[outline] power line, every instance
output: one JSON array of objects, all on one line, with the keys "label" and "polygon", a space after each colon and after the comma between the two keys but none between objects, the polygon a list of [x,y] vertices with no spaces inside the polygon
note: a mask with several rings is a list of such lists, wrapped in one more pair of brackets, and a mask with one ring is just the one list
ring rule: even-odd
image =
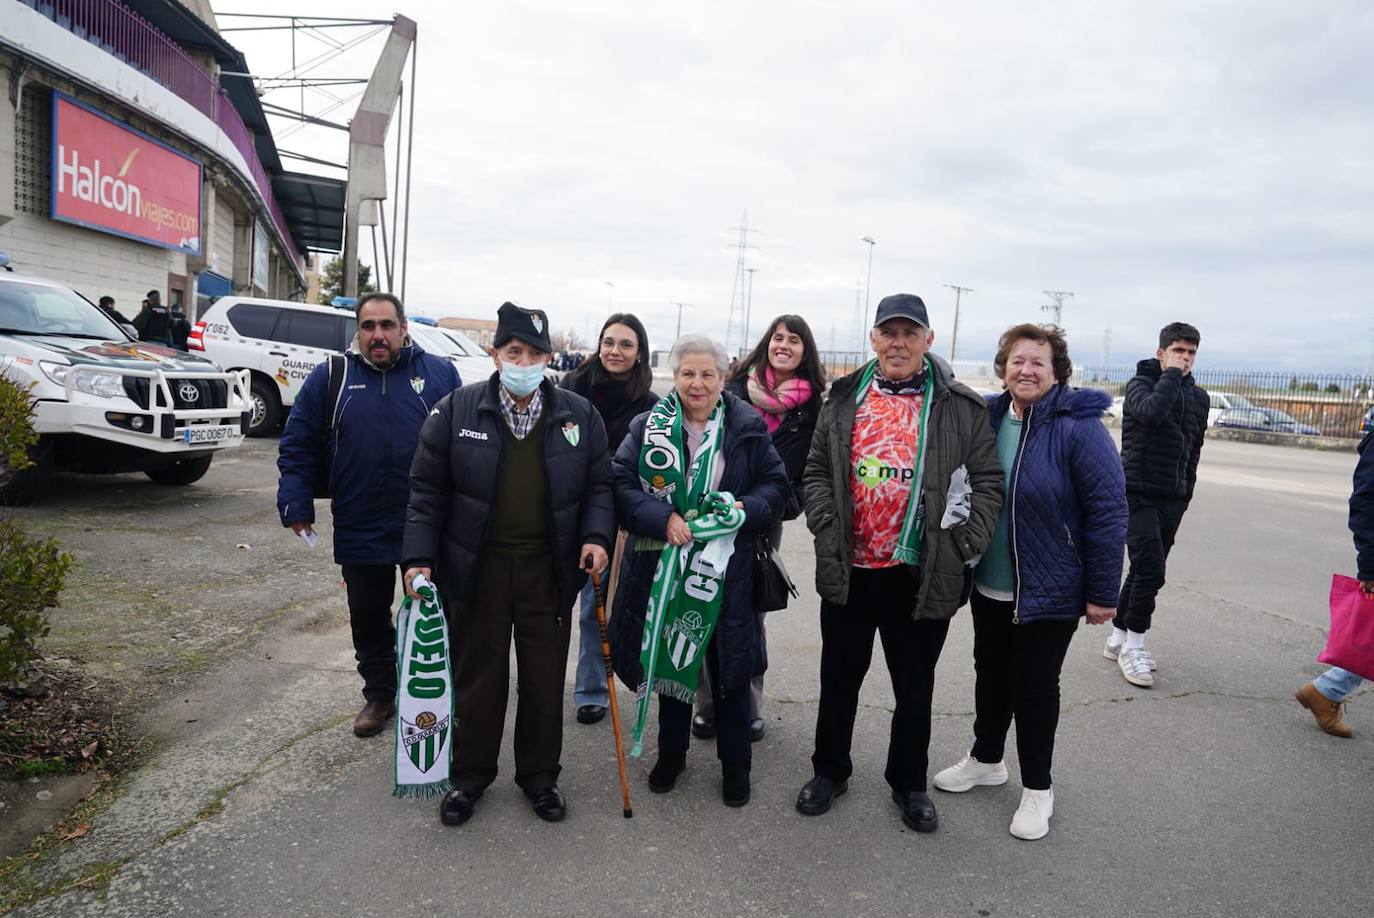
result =
[{"label": "power line", "polygon": [[1062,328],[1062,312],[1064,299],[1074,297],[1074,292],[1070,291],[1054,291],[1046,290],[1041,292],[1055,301],[1052,305],[1048,304],[1042,306],[1042,311],[1052,312],[1054,317],[1054,325]]},{"label": "power line", "polygon": [[961,294],[965,292],[974,292],[972,288],[946,283],[941,286],[954,290],[956,294],[956,300],[953,325],[953,332],[951,337],[950,354],[949,359],[951,363],[955,360],[959,322]]},{"label": "power line", "polygon": [[731,352],[737,326],[740,330],[740,338],[743,343],[735,346],[740,347],[747,345],[747,330],[743,326],[745,303],[746,268],[747,250],[758,248],[748,242],[748,234],[760,232],[747,224],[747,210],[742,212],[741,225],[729,229],[739,231],[738,241],[732,247],[738,250],[735,278],[733,283],[729,316],[725,338],[726,350]]}]

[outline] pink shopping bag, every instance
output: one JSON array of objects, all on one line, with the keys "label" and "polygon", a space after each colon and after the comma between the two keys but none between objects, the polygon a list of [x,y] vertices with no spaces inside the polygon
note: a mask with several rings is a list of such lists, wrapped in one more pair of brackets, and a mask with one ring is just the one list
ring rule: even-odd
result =
[{"label": "pink shopping bag", "polygon": [[1339,574],[1333,574],[1330,596],[1331,627],[1326,646],[1317,660],[1348,670],[1368,680],[1374,680],[1374,600],[1365,596],[1357,579]]}]

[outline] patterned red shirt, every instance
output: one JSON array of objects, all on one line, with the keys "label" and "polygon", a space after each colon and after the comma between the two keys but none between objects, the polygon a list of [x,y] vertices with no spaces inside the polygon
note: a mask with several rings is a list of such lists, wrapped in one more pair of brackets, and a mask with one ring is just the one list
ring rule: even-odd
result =
[{"label": "patterned red shirt", "polygon": [[919,427],[924,395],[887,395],[873,385],[857,409],[851,441],[851,493],[853,505],[853,566],[872,569],[896,566],[894,558],[910,497],[917,460]]}]

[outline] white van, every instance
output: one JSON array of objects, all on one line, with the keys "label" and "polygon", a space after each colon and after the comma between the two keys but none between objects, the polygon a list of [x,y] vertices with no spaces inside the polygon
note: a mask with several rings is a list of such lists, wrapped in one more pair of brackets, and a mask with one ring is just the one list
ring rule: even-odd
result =
[{"label": "white van", "polygon": [[306,378],[314,367],[332,355],[345,351],[356,334],[356,318],[351,310],[287,301],[227,295],[216,300],[194,326],[188,340],[188,350],[204,354],[227,370],[246,370],[250,373],[251,403],[248,436],[265,436],[274,433],[285,419]]},{"label": "white van", "polygon": [[410,337],[423,351],[446,358],[454,365],[464,385],[485,381],[495,370],[494,363],[488,354],[460,333],[412,319],[408,323]]}]

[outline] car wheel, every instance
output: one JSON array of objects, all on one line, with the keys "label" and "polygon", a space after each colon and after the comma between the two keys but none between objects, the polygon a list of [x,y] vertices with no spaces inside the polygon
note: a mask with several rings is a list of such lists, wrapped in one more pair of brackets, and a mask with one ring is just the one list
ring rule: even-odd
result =
[{"label": "car wheel", "polygon": [[29,449],[29,457],[31,465],[15,473],[0,486],[0,504],[11,506],[27,506],[37,501],[47,488],[55,463],[55,450],[53,442],[50,437],[40,436],[38,442]]},{"label": "car wheel", "polygon": [[213,455],[181,459],[166,467],[144,471],[146,476],[158,484],[173,486],[185,486],[197,481],[207,473],[212,463]]},{"label": "car wheel", "polygon": [[281,412],[280,400],[273,384],[264,378],[255,376],[251,382],[249,427],[247,433],[248,437],[263,437],[273,434],[280,424]]}]

